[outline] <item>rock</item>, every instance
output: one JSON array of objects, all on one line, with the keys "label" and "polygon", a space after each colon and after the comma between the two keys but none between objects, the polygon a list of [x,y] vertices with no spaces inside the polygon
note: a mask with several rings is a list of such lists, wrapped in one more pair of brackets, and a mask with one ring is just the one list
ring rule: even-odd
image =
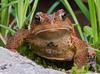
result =
[{"label": "rock", "polygon": [[[67,73],[63,72],[51,69],[47,68],[45,68],[39,65],[25,57],[21,56],[20,54],[16,52],[17,53],[12,52],[5,48],[1,47],[0,48],[0,74],[65,74]],[[98,74],[100,73],[95,73],[88,71],[90,72],[85,73],[88,74]]]},{"label": "rock", "polygon": [[47,68],[45,68],[28,59],[27,58],[22,56],[18,53],[16,52],[17,53],[12,52],[5,48],[1,47],[0,48],[0,74],[67,74],[64,72],[62,72],[55,70]]}]

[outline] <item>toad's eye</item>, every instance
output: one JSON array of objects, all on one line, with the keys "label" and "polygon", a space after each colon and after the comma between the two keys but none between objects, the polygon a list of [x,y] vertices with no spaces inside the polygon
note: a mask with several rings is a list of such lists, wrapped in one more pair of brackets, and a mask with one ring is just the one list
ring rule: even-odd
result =
[{"label": "toad's eye", "polygon": [[64,12],[60,14],[60,18],[64,21],[66,18],[66,13]]},{"label": "toad's eye", "polygon": [[36,23],[40,23],[40,16],[39,15],[35,15],[35,18],[34,19]]}]

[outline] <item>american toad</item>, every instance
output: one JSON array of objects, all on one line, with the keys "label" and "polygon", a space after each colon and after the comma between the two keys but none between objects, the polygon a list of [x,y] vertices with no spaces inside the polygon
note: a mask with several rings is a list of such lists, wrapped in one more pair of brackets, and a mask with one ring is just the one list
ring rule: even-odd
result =
[{"label": "american toad", "polygon": [[74,60],[74,62],[78,67],[82,67],[84,65],[88,62],[88,46],[85,42],[78,38],[76,34],[73,26],[71,21],[67,18],[65,17],[65,13],[62,9],[50,15],[42,12],[38,12],[35,16],[33,26],[32,24],[31,29],[24,29],[18,30],[16,34],[8,39],[8,41],[6,47],[10,49],[15,50],[20,46],[23,41],[25,41],[29,43],[31,47],[36,47],[36,49],[33,49],[34,53],[35,53],[40,56],[48,59],[55,60],[66,60],[71,61],[69,60]]}]

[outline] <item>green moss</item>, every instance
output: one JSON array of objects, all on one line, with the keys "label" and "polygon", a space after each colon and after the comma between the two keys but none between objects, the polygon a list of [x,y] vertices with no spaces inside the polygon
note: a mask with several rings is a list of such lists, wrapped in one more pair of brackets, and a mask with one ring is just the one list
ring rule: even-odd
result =
[{"label": "green moss", "polygon": [[79,68],[75,65],[74,65],[71,70],[71,73],[69,74],[87,74],[85,73],[89,70],[89,66],[88,65],[81,67],[83,68]]}]

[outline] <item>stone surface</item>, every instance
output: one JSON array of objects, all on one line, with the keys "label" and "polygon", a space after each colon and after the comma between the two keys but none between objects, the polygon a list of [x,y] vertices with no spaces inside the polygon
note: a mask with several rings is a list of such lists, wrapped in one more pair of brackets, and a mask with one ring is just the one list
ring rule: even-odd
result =
[{"label": "stone surface", "polygon": [[[0,74],[65,74],[67,73],[63,72],[51,69],[47,68],[45,68],[28,59],[27,58],[22,56],[18,53],[16,52],[17,53],[12,52],[5,48],[1,47],[0,48]],[[85,74],[98,74],[100,73],[96,73],[88,72]]]},{"label": "stone surface", "polygon": [[51,69],[45,68],[39,65],[38,65],[34,62],[30,60],[25,57],[22,56],[16,52],[16,53],[9,51],[9,50],[2,47],[0,47],[0,74],[66,74],[66,73],[58,71]]}]

